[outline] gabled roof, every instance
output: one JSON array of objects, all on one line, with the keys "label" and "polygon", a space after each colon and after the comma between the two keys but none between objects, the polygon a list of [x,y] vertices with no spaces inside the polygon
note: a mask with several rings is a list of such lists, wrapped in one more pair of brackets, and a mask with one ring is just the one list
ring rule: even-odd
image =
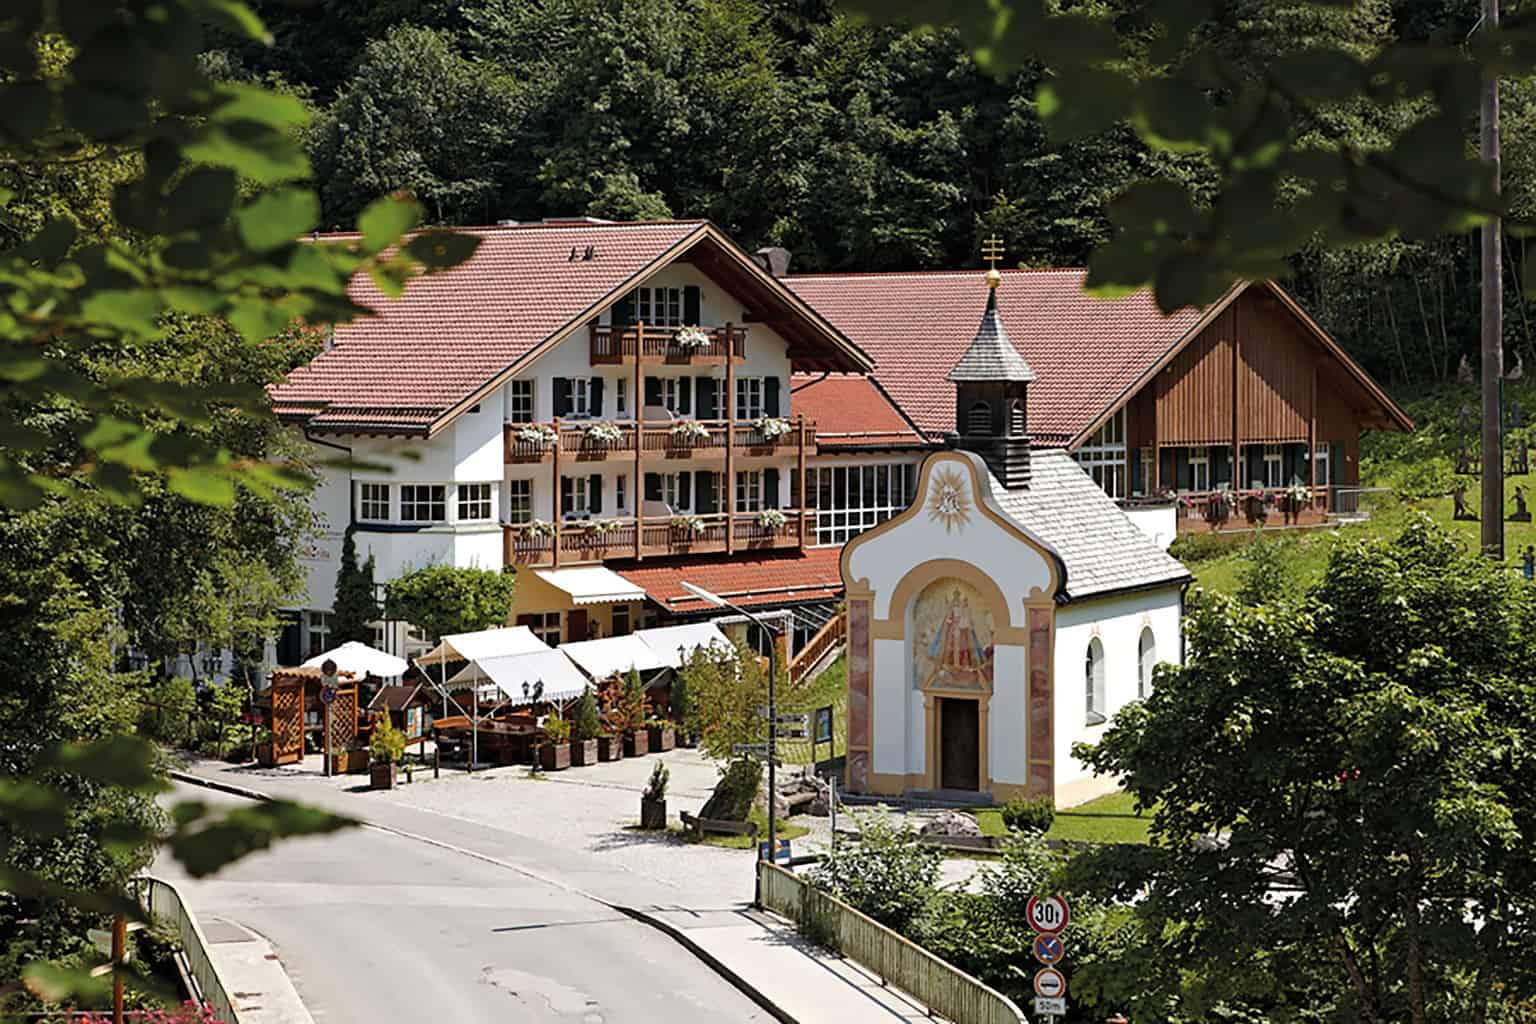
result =
[{"label": "gabled roof", "polygon": [[840,564],[841,547],[822,547],[777,553],[739,554],[732,558],[704,556],[660,559],[614,567],[618,574],[646,591],[649,598],[673,614],[718,613],[717,609],[680,587],[685,580],[745,607],[776,606],[837,599],[843,592]]},{"label": "gabled roof", "polygon": [[1188,570],[1137,527],[1067,451],[1060,449],[1037,449],[1031,453],[1030,487],[1010,491],[988,473],[994,501],[1007,516],[1055,550],[1065,567],[1064,598],[1072,601],[1130,590],[1179,585],[1193,580]]},{"label": "gabled roof", "polygon": [[[1305,327],[1383,409],[1388,419],[1408,430],[1412,423],[1369,376],[1277,286],[1240,284],[1203,312],[1189,307],[1164,316],[1147,289],[1114,299],[1093,298],[1082,290],[1087,271],[1080,269],[1003,270],[998,298],[1003,326],[1037,378],[1029,387],[1029,431],[1037,442],[1075,445],[1248,287],[1263,287],[1275,293]],[[945,377],[972,342],[975,304],[985,287],[985,270],[791,276],[785,281],[876,360],[876,379],[925,433],[936,438],[954,429],[955,387]]]},{"label": "gabled roof", "polygon": [[983,317],[971,342],[959,360],[949,371],[947,378],[952,383],[993,381],[1002,382],[1029,382],[1036,379],[1034,374],[1009,337],[999,314],[995,287],[989,287]]},{"label": "gabled roof", "polygon": [[277,415],[330,432],[433,433],[498,387],[511,373],[586,324],[651,273],[676,259],[685,258],[740,299],[754,321],[768,324],[787,340],[796,368],[865,372],[873,362],[838,331],[707,221],[684,220],[616,223],[581,221],[455,229],[480,237],[480,247],[471,259],[447,272],[411,279],[401,297],[390,299],[364,274],[349,283],[349,297],[377,314],[336,328],[333,346],[270,391]]},{"label": "gabled roof", "polygon": [[822,450],[883,449],[912,447],[925,448],[931,445],[871,376],[847,374],[796,375],[791,380],[793,408],[816,424],[818,446]]}]

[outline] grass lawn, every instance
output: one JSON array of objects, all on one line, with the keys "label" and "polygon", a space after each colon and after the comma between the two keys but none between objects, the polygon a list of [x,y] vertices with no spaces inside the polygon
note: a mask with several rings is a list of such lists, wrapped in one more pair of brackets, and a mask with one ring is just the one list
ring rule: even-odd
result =
[{"label": "grass lawn", "polygon": [[[757,823],[759,830],[759,836],[756,840],[746,835],[705,835],[701,840],[692,840],[691,834],[685,833],[685,837],[690,841],[723,848],[753,850],[757,841],[766,841],[767,829],[766,813],[760,809],[754,809],[749,815],[748,820]],[[780,818],[776,823],[776,836],[780,839],[797,839],[810,833],[808,828]]]},{"label": "grass lawn", "polygon": [[[1335,530],[1288,534],[1282,531],[1258,532],[1262,543],[1276,543],[1288,546],[1288,560],[1296,567],[1300,583],[1307,584],[1319,580],[1334,544],[1372,537],[1391,537],[1400,531],[1412,512],[1423,511],[1460,538],[1469,550],[1476,551],[1480,543],[1480,523],[1453,521],[1453,501],[1449,496],[1411,501],[1385,496],[1371,503],[1369,520]],[[1201,588],[1214,593],[1232,594],[1238,588],[1245,563],[1244,550],[1249,545],[1237,544],[1208,558],[1184,558]],[[1520,553],[1528,546],[1536,544],[1536,524],[1505,522],[1506,563],[1514,572],[1520,568]],[[1505,490],[1512,510],[1515,485],[1525,485],[1536,507],[1536,477],[1529,475],[1506,477]],[[1474,477],[1461,477],[1468,485],[1467,503],[1476,511],[1478,503],[1478,480]]]},{"label": "grass lawn", "polygon": [[[1101,843],[1147,844],[1150,814],[1137,815],[1134,809],[1134,799],[1128,794],[1117,791],[1072,808],[1058,811],[1046,838]],[[973,811],[984,834],[998,836],[1007,835],[1000,808],[980,808]]]},{"label": "grass lawn", "polygon": [[[797,699],[795,703],[803,703],[811,712],[810,724],[814,732],[814,709],[831,705],[833,709],[833,743],[831,749],[823,743],[815,751],[816,756],[823,759],[846,753],[846,732],[847,678],[846,654],[837,658],[822,674],[812,681],[803,699]],[[782,763],[799,765],[812,763],[813,758],[813,744],[808,740],[789,740],[780,739],[777,744]]]}]

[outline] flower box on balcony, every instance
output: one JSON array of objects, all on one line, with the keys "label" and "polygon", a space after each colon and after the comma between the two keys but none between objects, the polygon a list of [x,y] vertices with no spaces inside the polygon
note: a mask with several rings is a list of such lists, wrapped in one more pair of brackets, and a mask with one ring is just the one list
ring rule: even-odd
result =
[{"label": "flower box on balcony", "polygon": [[707,442],[711,437],[709,428],[701,422],[689,420],[676,423],[671,429],[671,437],[673,444],[683,446],[692,446],[701,442]]},{"label": "flower box on balcony", "polygon": [[709,347],[714,342],[710,333],[697,326],[686,326],[679,330],[673,339],[673,343],[676,347],[688,352],[697,352]]},{"label": "flower box on balcony", "polygon": [[624,432],[618,427],[610,423],[598,422],[585,427],[584,438],[586,445],[593,448],[605,449],[622,443],[624,439]]}]

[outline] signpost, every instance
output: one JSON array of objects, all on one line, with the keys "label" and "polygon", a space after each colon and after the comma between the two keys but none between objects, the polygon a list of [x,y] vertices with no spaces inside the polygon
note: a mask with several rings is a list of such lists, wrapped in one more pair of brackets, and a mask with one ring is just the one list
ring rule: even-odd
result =
[{"label": "signpost", "polygon": [[1052,934],[1037,934],[1032,944],[1032,953],[1035,959],[1044,965],[1051,965],[1060,962],[1064,957],[1064,946],[1059,936]]},{"label": "signpost", "polygon": [[743,744],[734,744],[732,750],[734,755],[741,756],[749,756],[766,760],[769,753],[769,743],[745,743]]},{"label": "signpost", "polygon": [[1059,970],[1051,967],[1039,969],[1034,978],[1034,989],[1037,996],[1049,998],[1061,998],[1065,996],[1067,989],[1066,980]]},{"label": "signpost", "polygon": [[1070,910],[1064,898],[1053,895],[1045,897],[1031,897],[1026,906],[1026,921],[1032,929],[1039,933],[1055,934],[1065,928],[1070,919]]},{"label": "signpost", "polygon": [[778,863],[788,863],[792,857],[790,839],[779,839],[777,854],[774,858],[769,858],[769,844],[766,840],[759,843],[759,860],[771,860]]},{"label": "signpost", "polygon": [[320,697],[324,719],[324,740],[322,752],[323,774],[328,777],[331,775],[331,705],[337,694],[336,684],[338,668],[333,659],[327,658],[321,666],[321,684]]},{"label": "signpost", "polygon": [[1067,1006],[1066,996],[1067,982],[1062,972],[1053,966],[1065,958],[1065,948],[1060,933],[1070,921],[1070,909],[1065,899],[1057,894],[1043,897],[1033,897],[1027,902],[1025,910],[1026,921],[1036,934],[1031,946],[1032,956],[1044,966],[1037,971],[1033,980],[1035,994],[1034,1007],[1035,1013],[1050,1020],[1066,1014]]},{"label": "signpost", "polygon": [[1064,1016],[1066,1012],[1066,999],[1061,997],[1046,997],[1036,996],[1034,1000],[1034,1008],[1036,1014],[1047,1017]]}]

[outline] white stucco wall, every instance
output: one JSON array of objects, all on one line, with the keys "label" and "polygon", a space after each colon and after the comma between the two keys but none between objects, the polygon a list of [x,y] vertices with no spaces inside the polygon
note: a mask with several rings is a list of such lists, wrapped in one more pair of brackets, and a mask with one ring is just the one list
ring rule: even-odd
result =
[{"label": "white stucco wall", "polygon": [[[910,673],[905,641],[896,639],[876,639],[873,643],[872,672],[877,688],[872,695],[871,739],[873,750],[873,770],[878,773],[903,774],[923,771],[922,716],[921,694],[906,685],[891,686],[889,681],[896,680],[905,683]],[[910,763],[912,744],[911,732],[915,728],[918,734],[916,765]]]},{"label": "white stucco wall", "polygon": [[1127,518],[1164,551],[1168,549],[1177,535],[1177,510],[1172,504],[1153,506],[1131,506],[1121,508]]},{"label": "white stucco wall", "polygon": [[1095,742],[1101,738],[1108,724],[1087,725],[1085,656],[1091,639],[1097,635],[1104,650],[1106,720],[1112,720],[1115,713],[1137,697],[1139,643],[1143,628],[1152,629],[1157,661],[1179,664],[1181,655],[1180,590],[1175,587],[1071,603],[1057,609],[1055,641],[1055,782],[1058,805],[1068,806],[1115,789],[1114,779],[1094,778],[1086,767],[1070,754],[1075,742]]},{"label": "white stucco wall", "polygon": [[989,706],[989,766],[993,782],[1015,785],[1026,785],[1028,781],[1027,718],[1027,647],[999,644],[995,649],[994,664],[994,690]]}]

